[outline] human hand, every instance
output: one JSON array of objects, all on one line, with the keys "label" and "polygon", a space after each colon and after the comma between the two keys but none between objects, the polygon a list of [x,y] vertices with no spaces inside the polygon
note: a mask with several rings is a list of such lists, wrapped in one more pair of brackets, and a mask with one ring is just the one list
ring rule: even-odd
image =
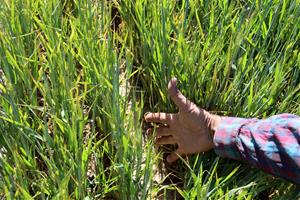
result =
[{"label": "human hand", "polygon": [[[156,137],[155,144],[160,145],[173,144],[177,144],[178,148],[167,157],[167,162],[173,162],[177,160],[179,156],[208,151],[214,147],[213,143],[213,139],[214,133],[218,125],[221,120],[221,117],[216,115],[211,114],[205,110],[198,107],[192,102],[185,97],[177,88],[177,79],[173,78],[168,85],[168,92],[172,100],[177,106],[179,109],[179,113],[146,113],[144,117],[147,122],[151,122],[163,124],[163,126],[159,126],[156,130]],[[153,129],[147,129],[147,133],[153,132]]]}]

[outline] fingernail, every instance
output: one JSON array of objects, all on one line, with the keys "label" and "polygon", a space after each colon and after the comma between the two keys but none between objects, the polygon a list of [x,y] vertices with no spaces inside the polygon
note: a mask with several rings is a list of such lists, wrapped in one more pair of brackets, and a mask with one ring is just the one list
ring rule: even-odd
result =
[{"label": "fingernail", "polygon": [[167,161],[168,163],[172,163],[172,162],[171,158],[167,157]]},{"label": "fingernail", "polygon": [[152,129],[150,127],[148,130],[147,128],[146,134],[149,135],[152,131]]},{"label": "fingernail", "polygon": [[144,115],[144,119],[146,119],[146,117],[149,113],[150,115],[150,112],[146,112]]}]

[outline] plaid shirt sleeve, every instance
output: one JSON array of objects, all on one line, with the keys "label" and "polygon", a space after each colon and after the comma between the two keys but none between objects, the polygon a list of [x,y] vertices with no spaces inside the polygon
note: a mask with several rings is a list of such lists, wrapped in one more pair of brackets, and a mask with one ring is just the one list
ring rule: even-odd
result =
[{"label": "plaid shirt sleeve", "polygon": [[224,118],[215,133],[214,138],[215,152],[222,157],[226,157],[243,161],[263,170],[268,173],[278,176],[295,183],[300,184],[300,117],[292,114],[279,114],[263,120],[228,117]]}]

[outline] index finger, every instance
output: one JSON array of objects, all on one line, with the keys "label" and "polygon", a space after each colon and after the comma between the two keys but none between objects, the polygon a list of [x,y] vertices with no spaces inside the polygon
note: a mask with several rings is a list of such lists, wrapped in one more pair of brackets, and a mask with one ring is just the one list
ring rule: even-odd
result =
[{"label": "index finger", "polygon": [[163,113],[146,113],[144,117],[147,122],[152,122],[166,124],[170,124],[173,118],[173,114]]}]

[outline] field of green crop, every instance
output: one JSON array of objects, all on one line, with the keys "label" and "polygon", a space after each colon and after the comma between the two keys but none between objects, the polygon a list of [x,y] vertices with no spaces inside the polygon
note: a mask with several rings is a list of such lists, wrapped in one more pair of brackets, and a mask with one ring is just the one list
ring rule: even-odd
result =
[{"label": "field of green crop", "polygon": [[[210,1],[196,0],[0,0],[0,199],[189,199],[278,199],[289,200],[300,198],[300,188],[282,179],[271,176],[240,162],[217,157],[213,151],[179,160],[172,166],[163,166],[164,151],[155,149],[151,136],[145,137],[145,127],[150,126],[143,121],[143,114],[147,111],[176,112],[176,108],[167,95],[167,84],[171,77],[177,77],[181,91],[199,106],[221,115],[262,118],[285,112],[300,114],[300,0],[214,0]],[[163,179],[157,179],[157,168],[164,168]]]}]

